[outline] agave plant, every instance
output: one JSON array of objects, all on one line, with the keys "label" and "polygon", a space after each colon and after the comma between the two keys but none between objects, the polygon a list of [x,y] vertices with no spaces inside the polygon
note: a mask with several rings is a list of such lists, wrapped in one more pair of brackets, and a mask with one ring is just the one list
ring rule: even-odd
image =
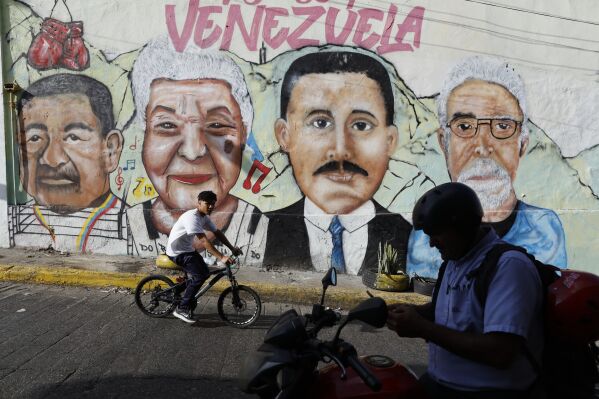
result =
[{"label": "agave plant", "polygon": [[405,272],[402,269],[400,264],[398,251],[391,245],[387,241],[384,245],[382,242],[379,244],[378,257],[378,274],[394,275],[395,274],[402,274]]}]

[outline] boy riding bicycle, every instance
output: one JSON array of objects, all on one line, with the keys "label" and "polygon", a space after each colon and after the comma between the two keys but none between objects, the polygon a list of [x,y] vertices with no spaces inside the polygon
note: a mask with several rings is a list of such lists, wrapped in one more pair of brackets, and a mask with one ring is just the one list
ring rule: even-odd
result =
[{"label": "boy riding bicycle", "polygon": [[170,259],[185,270],[188,275],[188,282],[181,301],[178,308],[172,313],[178,318],[188,323],[193,323],[191,304],[196,294],[209,276],[209,269],[203,259],[194,247],[194,238],[198,238],[199,242],[215,257],[224,263],[233,263],[232,259],[218,251],[206,236],[206,231],[212,232],[216,238],[229,248],[234,256],[242,254],[241,250],[230,243],[224,234],[214,224],[209,216],[213,211],[217,198],[216,194],[211,191],[202,191],[198,196],[198,203],[197,207],[182,214],[172,228],[167,242],[166,253]]}]

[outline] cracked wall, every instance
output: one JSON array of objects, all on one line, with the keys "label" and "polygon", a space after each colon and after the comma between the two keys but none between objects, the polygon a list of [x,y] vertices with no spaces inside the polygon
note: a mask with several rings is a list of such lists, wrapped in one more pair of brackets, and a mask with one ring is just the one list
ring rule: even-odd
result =
[{"label": "cracked wall", "polygon": [[[18,109],[6,109],[9,119],[6,150],[14,156],[14,190],[8,194],[11,245],[152,257],[164,251],[171,226],[182,211],[194,208],[194,193],[208,188],[220,195],[214,219],[235,245],[243,246],[245,262],[256,266],[323,270],[332,264],[356,275],[388,264],[407,273],[434,277],[441,259],[429,248],[427,238],[411,230],[411,210],[417,198],[431,187],[450,180],[451,165],[457,164],[454,181],[480,157],[493,160],[470,173],[470,181],[487,198],[486,218],[507,239],[524,246],[542,260],[563,266],[597,272],[593,261],[599,248],[593,224],[598,216],[597,145],[592,124],[587,127],[571,122],[578,108],[592,123],[599,88],[589,65],[597,60],[587,39],[585,47],[565,46],[571,36],[537,41],[532,30],[518,29],[520,42],[510,36],[514,55],[536,45],[529,58],[498,57],[523,78],[527,93],[527,120],[518,111],[498,114],[481,108],[485,98],[474,96],[458,110],[479,119],[510,119],[517,123],[513,136],[501,139],[501,125],[480,126],[473,137],[441,147],[439,125],[436,100],[451,67],[477,53],[472,46],[488,47],[490,55],[506,55],[501,44],[473,24],[465,25],[430,1],[408,8],[330,2],[301,19],[294,1],[276,11],[269,2],[256,5],[210,2],[221,11],[206,16],[200,2],[137,2],[151,8],[145,20],[124,3],[115,8],[94,9],[80,1],[13,1],[3,2],[3,81],[15,82],[24,89]],[[445,42],[439,16],[458,38],[476,31],[455,53],[433,41]],[[471,9],[463,17],[499,29],[493,16],[500,11]],[[556,63],[543,65],[533,61],[554,50]],[[335,40],[324,21],[337,13]],[[566,66],[571,53],[581,56],[580,67]],[[382,40],[411,45],[387,51]],[[346,28],[357,14],[363,28]],[[525,124],[529,134],[525,145],[518,144]],[[465,145],[480,139],[480,151]],[[492,106],[502,108],[511,98],[506,97]],[[234,26],[216,34],[230,18]],[[126,19],[141,27],[133,33]],[[298,32],[306,20],[310,27]]]}]

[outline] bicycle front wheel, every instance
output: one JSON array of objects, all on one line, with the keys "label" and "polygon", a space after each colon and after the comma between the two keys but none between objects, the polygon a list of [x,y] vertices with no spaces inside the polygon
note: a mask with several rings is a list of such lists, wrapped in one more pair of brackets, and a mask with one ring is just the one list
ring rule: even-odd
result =
[{"label": "bicycle front wheel", "polygon": [[240,285],[235,288],[229,287],[222,292],[218,299],[217,305],[218,313],[222,320],[231,326],[239,328],[246,328],[252,325],[259,318],[261,311],[261,301],[257,293],[252,289],[246,286]]},{"label": "bicycle front wheel", "polygon": [[135,291],[135,301],[137,305],[143,313],[151,317],[164,317],[172,313],[176,305],[175,300],[174,283],[168,277],[161,275],[151,275],[141,280],[138,284]]}]

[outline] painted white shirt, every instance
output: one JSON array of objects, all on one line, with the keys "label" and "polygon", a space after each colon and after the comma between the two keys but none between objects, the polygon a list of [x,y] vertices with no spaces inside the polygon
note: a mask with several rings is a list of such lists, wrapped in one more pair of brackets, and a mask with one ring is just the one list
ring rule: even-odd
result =
[{"label": "painted white shirt", "polygon": [[[343,250],[347,274],[357,275],[363,263],[368,243],[368,224],[375,216],[375,208],[372,201],[368,201],[349,214],[338,215],[340,222],[345,229],[342,234]],[[328,229],[334,216],[326,213],[306,197],[304,207],[304,215],[309,241],[312,264],[317,271],[326,271],[331,265],[331,258],[333,247],[332,236]]]},{"label": "painted white shirt", "polygon": [[203,215],[196,209],[185,211],[173,226],[167,243],[166,250],[166,255],[173,257],[183,253],[192,252],[196,252],[193,246],[194,238],[197,234],[202,234],[208,231],[213,232],[218,230],[208,215]]}]

